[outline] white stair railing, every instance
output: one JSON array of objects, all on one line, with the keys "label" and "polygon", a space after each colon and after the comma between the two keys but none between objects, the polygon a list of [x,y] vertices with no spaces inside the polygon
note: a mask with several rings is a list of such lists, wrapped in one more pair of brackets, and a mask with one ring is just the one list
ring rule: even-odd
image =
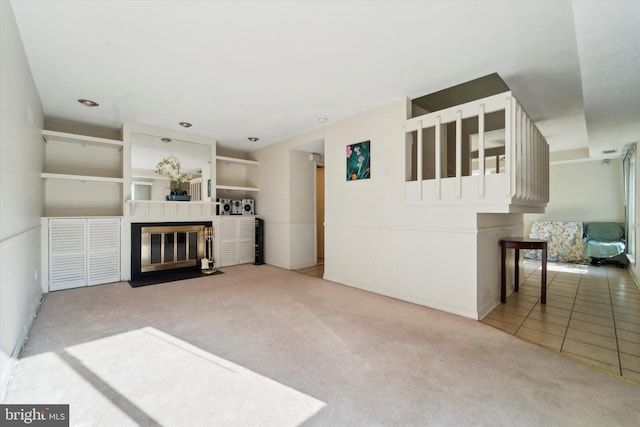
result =
[{"label": "white stair railing", "polygon": [[[405,123],[405,132],[412,137],[407,139],[418,146],[406,150],[407,155],[416,157],[405,162],[408,168],[416,169],[406,171],[405,200],[408,204],[423,205],[445,203],[452,204],[484,205],[477,212],[539,212],[545,207],[549,197],[549,150],[547,142],[510,91],[409,119]],[[487,119],[489,115],[504,121],[504,168],[499,167],[502,160],[500,146],[487,146]],[[463,122],[472,123],[477,119],[477,154],[471,155],[472,145],[468,131],[463,132]],[[488,154],[496,166],[490,172],[485,158]],[[426,129],[433,136],[433,141],[426,141],[424,137]],[[455,129],[455,135],[446,135],[453,125]],[[432,169],[428,177],[422,176],[425,169]],[[471,166],[477,155],[477,170]],[[456,175],[447,175],[454,170]]]}]

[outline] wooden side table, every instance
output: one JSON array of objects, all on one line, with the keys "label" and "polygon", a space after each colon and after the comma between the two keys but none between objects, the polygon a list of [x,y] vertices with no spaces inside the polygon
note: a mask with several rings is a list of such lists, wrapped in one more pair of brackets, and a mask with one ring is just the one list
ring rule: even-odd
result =
[{"label": "wooden side table", "polygon": [[514,291],[519,292],[519,251],[522,249],[541,250],[542,267],[541,284],[541,304],[546,304],[547,266],[547,240],[519,237],[504,238],[500,240],[501,252],[501,303],[506,303],[506,252],[508,248],[515,249]]}]

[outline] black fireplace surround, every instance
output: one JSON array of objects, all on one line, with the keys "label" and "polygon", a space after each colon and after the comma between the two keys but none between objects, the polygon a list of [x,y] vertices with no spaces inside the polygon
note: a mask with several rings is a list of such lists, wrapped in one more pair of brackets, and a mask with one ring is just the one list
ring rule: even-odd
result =
[{"label": "black fireplace surround", "polygon": [[130,282],[132,286],[142,286],[147,284],[160,283],[199,275],[201,271],[200,259],[196,256],[194,265],[188,266],[182,266],[178,268],[168,268],[152,271],[142,271],[142,229],[149,227],[168,227],[191,226],[199,226],[212,227],[212,221],[191,221],[187,222],[168,222],[134,223],[131,224],[131,280]]}]

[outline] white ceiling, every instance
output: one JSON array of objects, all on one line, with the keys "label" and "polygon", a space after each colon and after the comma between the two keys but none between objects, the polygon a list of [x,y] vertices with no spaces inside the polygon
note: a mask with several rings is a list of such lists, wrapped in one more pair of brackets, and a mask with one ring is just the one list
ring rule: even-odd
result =
[{"label": "white ceiling", "polygon": [[[163,1],[11,1],[47,118],[118,128],[127,121],[176,130],[181,120],[195,125],[186,132],[214,137],[224,147],[249,151],[322,125],[317,118],[326,117],[331,123],[405,97],[418,97],[495,72],[501,76],[548,139],[553,152],[589,146],[592,156],[600,156],[601,149],[617,148],[640,139],[640,1]],[[95,99],[101,107],[86,108],[75,101],[79,98]],[[261,138],[257,145],[246,140],[251,135]]]}]

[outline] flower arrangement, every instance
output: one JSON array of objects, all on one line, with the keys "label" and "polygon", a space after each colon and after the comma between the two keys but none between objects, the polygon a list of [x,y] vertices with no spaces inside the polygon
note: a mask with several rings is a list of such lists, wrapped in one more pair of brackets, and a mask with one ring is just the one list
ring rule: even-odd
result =
[{"label": "flower arrangement", "polygon": [[182,189],[181,184],[188,182],[192,179],[192,175],[188,173],[180,173],[181,163],[175,156],[168,156],[157,164],[155,172],[160,175],[167,177],[170,181],[170,189],[172,195],[186,195],[187,191]]}]

